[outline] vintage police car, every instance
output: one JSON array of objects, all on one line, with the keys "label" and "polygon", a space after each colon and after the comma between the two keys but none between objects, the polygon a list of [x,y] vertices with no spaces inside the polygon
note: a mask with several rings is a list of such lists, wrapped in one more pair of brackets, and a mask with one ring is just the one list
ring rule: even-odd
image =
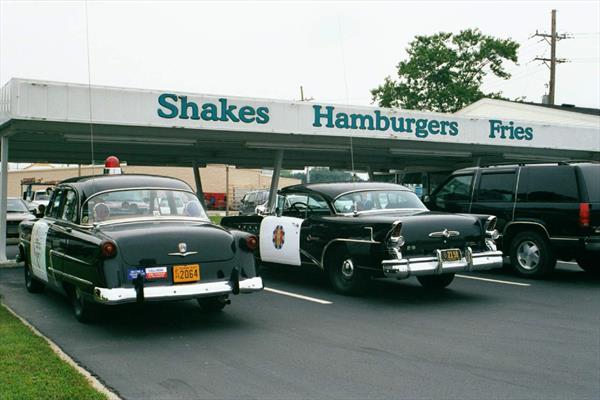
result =
[{"label": "vintage police car", "polygon": [[228,295],[258,291],[264,286],[257,272],[253,251],[257,246],[257,237],[245,232],[227,229],[211,223],[196,196],[185,182],[172,178],[144,175],[110,175],[74,178],[61,182],[56,188],[42,219],[22,222],[19,227],[20,235],[19,256],[24,262],[26,289],[31,292],[39,292],[47,286],[65,293],[72,299],[75,315],[82,322],[92,317],[94,303],[106,304],[166,300],[196,299],[204,309],[219,310],[229,303]]},{"label": "vintage police car", "polygon": [[327,272],[334,290],[346,294],[354,294],[362,291],[367,277],[387,277],[399,279],[415,276],[423,286],[430,288],[443,288],[450,284],[457,272],[489,269],[502,266],[502,252],[497,251],[494,241],[499,235],[495,228],[496,218],[492,216],[430,212],[413,192],[401,185],[369,182],[354,183],[312,184],[291,186],[281,190],[275,215],[238,217],[227,217],[222,220],[222,225],[258,234],[260,258],[263,262],[293,265],[314,264]]}]

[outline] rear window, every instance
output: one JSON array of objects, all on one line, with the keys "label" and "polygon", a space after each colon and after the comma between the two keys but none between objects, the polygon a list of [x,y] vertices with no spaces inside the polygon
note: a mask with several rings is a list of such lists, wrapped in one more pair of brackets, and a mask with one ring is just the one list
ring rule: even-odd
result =
[{"label": "rear window", "polygon": [[600,202],[600,165],[581,165],[580,168],[584,179],[588,194],[590,202]]},{"label": "rear window", "polygon": [[574,168],[570,166],[554,166],[552,167],[530,167],[527,172],[528,176],[528,202],[578,202],[579,198],[576,178]]}]

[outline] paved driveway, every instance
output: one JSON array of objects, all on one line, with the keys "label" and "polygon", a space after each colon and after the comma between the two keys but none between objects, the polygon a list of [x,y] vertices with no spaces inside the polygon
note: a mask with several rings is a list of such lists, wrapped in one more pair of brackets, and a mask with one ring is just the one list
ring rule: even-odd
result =
[{"label": "paved driveway", "polygon": [[222,314],[204,315],[193,301],[115,307],[105,312],[98,323],[83,325],[75,320],[66,299],[50,291],[36,296],[24,291],[21,268],[0,269],[0,291],[6,303],[56,342],[70,355],[122,396],[129,399],[182,399],[186,398],[239,399],[256,398],[273,399],[454,398],[458,399],[511,398],[527,399],[582,398],[597,399],[600,395],[600,281],[593,281],[572,265],[562,264],[554,277],[546,281],[528,281],[499,272],[456,278],[450,289],[438,294],[427,293],[413,280],[401,282],[374,282],[367,296],[357,298],[340,296],[333,293],[320,273],[270,267],[264,270],[265,284],[274,291],[236,297]]}]

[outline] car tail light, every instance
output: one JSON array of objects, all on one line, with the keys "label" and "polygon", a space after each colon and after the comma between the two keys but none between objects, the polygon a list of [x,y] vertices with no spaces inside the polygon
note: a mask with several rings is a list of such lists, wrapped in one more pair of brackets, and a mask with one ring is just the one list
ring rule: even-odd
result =
[{"label": "car tail light", "polygon": [[390,234],[390,239],[391,243],[401,247],[405,244],[405,240],[403,236],[401,235],[402,227],[402,223],[398,222],[396,222]]},{"label": "car tail light", "polygon": [[258,239],[257,237],[253,235],[250,235],[246,237],[243,243],[245,244],[245,248],[251,251],[257,249],[258,245]]},{"label": "car tail light", "polygon": [[589,227],[590,225],[590,204],[588,203],[580,203],[579,212],[579,225],[582,227]]},{"label": "car tail light", "polygon": [[107,259],[109,258],[113,258],[117,253],[117,248],[115,243],[111,241],[103,241],[100,246],[102,259],[103,258]]}]

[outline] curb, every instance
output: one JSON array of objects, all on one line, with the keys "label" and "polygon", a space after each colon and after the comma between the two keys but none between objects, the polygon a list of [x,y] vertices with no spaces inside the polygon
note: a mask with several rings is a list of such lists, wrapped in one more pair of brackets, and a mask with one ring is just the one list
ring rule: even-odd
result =
[{"label": "curb", "polygon": [[73,359],[67,354],[54,342],[39,331],[26,320],[19,315],[11,308],[5,304],[0,304],[25,325],[36,335],[42,338],[47,342],[54,353],[62,360],[77,370],[80,374],[84,376],[94,389],[106,396],[110,400],[122,400],[117,394],[113,392],[88,371],[82,367]]}]

